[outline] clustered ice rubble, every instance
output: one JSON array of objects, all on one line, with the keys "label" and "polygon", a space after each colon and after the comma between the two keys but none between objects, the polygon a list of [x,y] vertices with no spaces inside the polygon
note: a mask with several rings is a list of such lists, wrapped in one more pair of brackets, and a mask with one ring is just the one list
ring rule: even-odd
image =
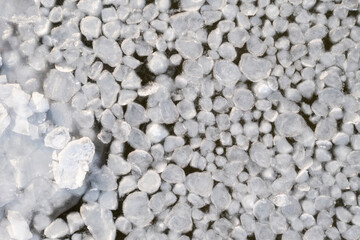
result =
[{"label": "clustered ice rubble", "polygon": [[355,0],[257,0],[56,0],[0,0],[0,157],[0,239],[30,240],[47,239],[91,240],[138,239],[177,240],[200,239],[210,240],[233,239],[285,240],[360,239],[360,102],[360,25],[359,2]]}]

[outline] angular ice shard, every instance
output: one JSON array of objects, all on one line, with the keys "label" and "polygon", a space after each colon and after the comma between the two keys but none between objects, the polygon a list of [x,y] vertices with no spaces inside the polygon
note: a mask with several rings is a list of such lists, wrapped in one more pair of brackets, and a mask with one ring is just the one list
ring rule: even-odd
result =
[{"label": "angular ice shard", "polygon": [[30,231],[28,224],[25,219],[19,212],[15,211],[8,211],[7,218],[10,223],[10,224],[7,228],[8,234],[10,235],[11,239],[18,240],[27,240],[31,238],[32,238],[32,234]]},{"label": "angular ice shard", "polygon": [[111,211],[101,206],[97,203],[91,203],[82,205],[80,209],[80,213],[86,225],[90,232],[96,240],[114,240],[116,235],[116,228],[113,220],[113,216]]},{"label": "angular ice shard", "polygon": [[11,120],[5,107],[1,104],[0,105],[0,137],[9,125]]},{"label": "angular ice shard", "polygon": [[65,146],[70,140],[70,138],[69,129],[68,129],[64,127],[58,127],[54,129],[47,134],[44,140],[45,146],[50,147],[56,149],[63,149]]},{"label": "angular ice shard", "polygon": [[53,161],[53,172],[56,183],[62,188],[76,189],[82,186],[86,174],[89,170],[89,166],[93,159],[95,152],[95,147],[91,140],[87,137],[83,137],[83,138],[69,142],[63,150],[59,153],[57,161]]},{"label": "angular ice shard", "polygon": [[116,67],[116,65],[120,64],[122,59],[122,52],[118,43],[114,40],[101,36],[101,37],[94,41],[93,44],[93,48],[96,55],[105,63],[111,66],[112,67]]}]

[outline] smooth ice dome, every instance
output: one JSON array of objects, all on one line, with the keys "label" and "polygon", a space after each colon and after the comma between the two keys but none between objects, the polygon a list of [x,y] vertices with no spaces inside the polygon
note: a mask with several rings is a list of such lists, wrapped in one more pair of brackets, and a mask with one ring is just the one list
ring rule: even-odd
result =
[{"label": "smooth ice dome", "polygon": [[89,40],[95,39],[99,37],[101,30],[101,21],[99,18],[92,16],[87,16],[81,20],[80,25],[80,29],[82,34]]},{"label": "smooth ice dome", "polygon": [[80,139],[69,142],[65,147],[59,154],[56,160],[53,161],[53,169],[54,177],[56,182],[61,188],[65,188],[74,189],[81,187],[85,178],[86,174],[89,170],[89,167],[93,159],[95,152],[95,147],[91,140],[87,137],[85,137]]},{"label": "smooth ice dome", "polygon": [[215,63],[213,71],[214,76],[219,82],[225,86],[230,87],[234,87],[238,80],[240,80],[241,74],[239,68],[233,62],[224,60],[220,60],[216,62]]},{"label": "smooth ice dome", "polygon": [[160,175],[153,170],[149,170],[140,178],[137,185],[140,190],[144,192],[150,193],[154,193],[155,192],[159,189],[161,182]]},{"label": "smooth ice dome", "polygon": [[142,192],[134,192],[129,195],[126,198],[123,203],[123,208],[124,216],[135,225],[139,227],[144,227],[149,224],[154,217],[154,216],[149,207],[149,200],[146,193]]},{"label": "smooth ice dome", "polygon": [[304,121],[300,115],[293,113],[283,113],[278,116],[275,121],[275,126],[280,135],[287,137],[294,137],[299,135],[303,132],[304,122]]}]

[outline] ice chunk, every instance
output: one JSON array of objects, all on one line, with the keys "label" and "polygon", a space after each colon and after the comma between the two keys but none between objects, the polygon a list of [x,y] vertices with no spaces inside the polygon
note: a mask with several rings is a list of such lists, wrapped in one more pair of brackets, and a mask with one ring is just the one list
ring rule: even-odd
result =
[{"label": "ice chunk", "polygon": [[360,238],[360,226],[354,225],[352,226],[341,235],[345,238],[343,239],[350,240],[355,240]]},{"label": "ice chunk", "polygon": [[217,209],[221,210],[221,211],[225,210],[230,206],[231,200],[231,196],[223,183],[218,183],[214,188],[211,194],[211,200]]},{"label": "ice chunk", "polygon": [[4,19],[11,22],[21,23],[26,22],[36,22],[39,18],[39,9],[36,3],[38,1],[30,0],[26,1],[20,0],[9,1],[5,0],[1,0],[0,3],[1,8],[2,6],[2,10],[0,14],[0,18]]},{"label": "ice chunk", "polygon": [[175,41],[175,49],[180,53],[183,58],[188,59],[195,59],[199,58],[202,54],[203,52],[203,48],[200,42],[197,40],[190,38],[180,38]]},{"label": "ice chunk", "polygon": [[286,219],[281,213],[277,212],[271,212],[269,220],[270,226],[274,233],[279,234],[280,234],[284,233],[287,229],[288,227]]},{"label": "ice chunk", "polygon": [[238,80],[240,80],[241,74],[239,68],[233,62],[226,60],[220,60],[216,62],[215,61],[213,72],[215,78],[223,85],[229,87],[234,87]]},{"label": "ice chunk", "polygon": [[142,191],[150,194],[155,192],[159,189],[161,182],[160,175],[153,170],[148,170],[139,180],[137,185],[140,190]]},{"label": "ice chunk", "polygon": [[9,210],[7,216],[7,218],[10,224],[7,228],[7,231],[9,235],[12,239],[19,240],[26,240],[31,239],[33,235],[30,231],[29,226],[25,219],[19,212],[15,211]]},{"label": "ice chunk", "polygon": [[97,16],[100,14],[102,7],[102,5],[101,0],[80,0],[77,5],[78,9],[79,9],[85,13],[89,15],[96,16]]},{"label": "ice chunk", "polygon": [[149,120],[146,114],[144,107],[137,103],[131,103],[127,105],[127,108],[124,117],[126,122],[130,124],[131,126],[135,127],[140,125],[144,123],[149,121]]},{"label": "ice chunk", "polygon": [[71,234],[79,230],[84,226],[84,222],[79,212],[71,212],[73,213],[69,213],[66,217],[69,228],[70,234]]},{"label": "ice chunk", "polygon": [[233,101],[236,107],[243,111],[247,111],[253,108],[254,104],[255,104],[255,100],[254,96],[250,90],[242,88],[235,90],[233,96]]},{"label": "ice chunk", "polygon": [[305,240],[317,240],[324,239],[325,237],[325,235],[321,227],[319,226],[314,226],[309,229],[304,233],[303,238]]},{"label": "ice chunk", "polygon": [[72,73],[66,72],[61,72],[55,69],[52,69],[47,77],[44,82],[44,93],[46,97],[51,99],[52,100],[63,102],[68,102],[75,93],[79,90],[81,86],[79,82],[76,82],[76,81]]},{"label": "ice chunk", "polygon": [[159,124],[153,123],[152,123],[148,125],[146,130],[146,134],[149,138],[152,143],[156,143],[160,142],[166,137],[170,134],[169,133],[165,127]]},{"label": "ice chunk", "polygon": [[122,143],[127,141],[131,131],[131,127],[127,122],[120,120],[116,120],[113,126],[112,131],[113,135],[118,141],[122,142]]},{"label": "ice chunk", "polygon": [[272,65],[270,61],[266,59],[262,58],[258,58],[250,54],[243,54],[239,63],[240,69],[243,74],[250,80],[254,82],[257,82],[270,76],[271,68]]},{"label": "ice chunk", "polygon": [[196,112],[195,108],[194,103],[188,100],[182,100],[177,104],[177,108],[180,115],[185,119],[191,119],[196,116]]},{"label": "ice chunk", "polygon": [[259,142],[254,142],[256,143],[253,143],[250,149],[250,158],[261,167],[267,168],[270,167],[271,161],[271,156],[269,151],[263,143]]},{"label": "ice chunk", "polygon": [[132,230],[132,226],[129,220],[128,221],[125,217],[121,216],[120,217],[116,219],[115,224],[116,227],[118,231],[119,231],[124,234],[128,234]]},{"label": "ice chunk", "polygon": [[169,164],[164,170],[161,175],[161,178],[165,181],[169,183],[183,183],[185,180],[185,173],[183,169],[178,166],[173,164]]},{"label": "ice chunk", "polygon": [[147,65],[150,71],[155,74],[161,74],[166,72],[169,65],[169,61],[167,57],[163,54],[159,52],[154,52],[150,57]]},{"label": "ice chunk", "polygon": [[98,38],[100,34],[101,30],[101,24],[102,24],[100,19],[96,17],[92,16],[87,16],[83,18],[82,17],[80,24],[80,30],[82,34],[86,37],[88,41],[94,39]]},{"label": "ice chunk", "polygon": [[147,152],[142,150],[137,149],[128,154],[127,162],[129,162],[132,166],[134,170],[135,170],[142,175],[144,173],[145,173],[153,160],[151,155]]},{"label": "ice chunk", "polygon": [[175,105],[171,100],[163,100],[165,101],[161,101],[159,105],[160,107],[161,113],[164,123],[168,124],[173,123],[176,121],[179,115],[179,114]]},{"label": "ice chunk", "polygon": [[195,32],[200,29],[203,25],[203,20],[200,14],[196,11],[192,11],[190,12],[184,12],[176,14],[171,16],[170,21],[170,23],[175,32],[178,36],[180,36],[189,31],[191,31]]},{"label": "ice chunk", "polygon": [[233,44],[234,46],[238,48],[242,48],[247,41],[250,37],[248,33],[245,29],[238,27],[234,28],[228,33],[228,38],[229,42]]},{"label": "ice chunk", "polygon": [[54,129],[47,134],[44,140],[45,146],[50,147],[56,149],[63,149],[70,140],[71,138],[70,139],[69,129],[64,127],[58,127]]},{"label": "ice chunk", "polygon": [[315,129],[315,137],[320,140],[330,140],[333,138],[337,131],[337,125],[336,120],[330,117],[323,119],[318,122]]},{"label": "ice chunk", "polygon": [[87,137],[83,137],[83,138],[69,142],[62,151],[58,154],[58,161],[60,162],[53,161],[53,171],[55,180],[58,185],[62,188],[76,189],[82,186],[86,174],[89,170],[89,166],[93,159],[95,152],[95,147],[91,140]]},{"label": "ice chunk", "polygon": [[187,176],[185,181],[185,185],[188,190],[189,191],[193,193],[197,194],[203,197],[209,197],[211,194],[213,187],[213,180],[209,172],[196,172],[188,175]]},{"label": "ice chunk", "polygon": [[101,75],[97,81],[98,86],[100,91],[101,97],[102,106],[105,108],[108,108],[112,106],[116,101],[120,88],[119,86],[110,72],[106,71],[104,71]]},{"label": "ice chunk", "polygon": [[99,198],[99,204],[107,209],[112,210],[116,210],[118,207],[118,201],[117,192],[115,191],[105,191],[104,193],[103,191]]},{"label": "ice chunk", "polygon": [[300,115],[293,113],[283,113],[278,116],[275,121],[275,125],[276,129],[279,133],[281,135],[285,137],[294,137],[300,135],[303,131],[304,125],[305,125],[304,121]]},{"label": "ice chunk", "polygon": [[275,240],[275,235],[272,231],[269,225],[270,224],[264,223],[257,223],[255,229],[255,239],[268,240]]},{"label": "ice chunk", "polygon": [[46,237],[51,238],[59,238],[63,237],[68,234],[69,234],[69,230],[68,226],[65,221],[60,218],[59,218],[55,220],[47,227],[46,226],[44,233]]},{"label": "ice chunk", "polygon": [[166,216],[165,223],[169,228],[171,230],[175,232],[182,233],[187,232],[191,230],[193,224],[191,214],[191,209],[189,205],[185,203],[177,203],[172,209],[170,213]]},{"label": "ice chunk", "polygon": [[274,210],[274,206],[270,201],[266,199],[261,199],[263,200],[258,200],[255,204],[253,210],[254,215],[257,219],[261,221],[267,219],[273,211]]},{"label": "ice chunk", "polygon": [[30,108],[35,112],[42,113],[47,112],[49,109],[49,103],[48,99],[44,98],[44,95],[37,92],[33,92],[32,95],[31,99],[29,103]]},{"label": "ice chunk", "polygon": [[132,128],[129,135],[128,140],[129,145],[133,147],[135,149],[145,150],[146,151],[150,149],[151,145],[151,143],[149,139],[141,130],[134,128]]},{"label": "ice chunk", "polygon": [[98,57],[105,63],[111,66],[111,67],[115,67],[119,64],[121,63],[122,57],[122,52],[119,45],[118,44],[115,40],[106,38],[106,37],[101,36],[101,37],[97,39],[93,42],[93,46],[94,52],[96,55]]},{"label": "ice chunk", "polygon": [[97,240],[115,240],[116,232],[115,224],[114,224],[112,211],[104,208],[96,203],[89,203],[87,204],[83,204],[80,209],[80,213],[88,229],[93,236]]},{"label": "ice chunk", "polygon": [[2,135],[5,130],[6,130],[9,125],[11,121],[11,119],[6,109],[3,105],[3,104],[0,103],[0,136]]},{"label": "ice chunk", "polygon": [[149,207],[149,201],[146,193],[142,192],[133,192],[127,196],[123,203],[123,211],[125,218],[126,218],[131,222],[138,227],[144,227],[150,224],[150,223],[154,217],[154,216]]},{"label": "ice chunk", "polygon": [[104,191],[111,191],[116,189],[117,187],[117,179],[113,173],[106,164],[103,166],[102,166],[101,170],[94,173],[92,176],[91,182],[92,186],[99,190]]}]

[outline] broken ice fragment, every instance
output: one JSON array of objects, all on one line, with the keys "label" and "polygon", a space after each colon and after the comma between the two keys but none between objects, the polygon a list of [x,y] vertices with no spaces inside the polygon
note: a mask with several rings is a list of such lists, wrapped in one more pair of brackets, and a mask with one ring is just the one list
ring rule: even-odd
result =
[{"label": "broken ice fragment", "polygon": [[37,92],[33,92],[32,95],[31,99],[29,103],[30,108],[35,112],[44,113],[42,112],[47,112],[49,109],[49,103],[48,99],[44,98],[44,95]]},{"label": "broken ice fragment", "polygon": [[134,192],[127,196],[123,203],[123,211],[124,215],[128,220],[134,224],[139,227],[143,227],[147,226],[151,222],[154,217],[154,216],[149,207],[149,201],[146,193],[142,192]]},{"label": "broken ice fragment", "polygon": [[88,15],[98,16],[100,14],[102,7],[102,5],[101,0],[80,0],[77,5],[78,9],[79,9]]},{"label": "broken ice fragment", "polygon": [[213,70],[214,77],[223,85],[229,87],[234,87],[238,80],[240,80],[241,74],[239,68],[233,62],[226,60],[220,60],[216,62],[215,62]]},{"label": "broken ice fragment", "polygon": [[101,206],[97,203],[90,203],[88,204],[83,204],[80,209],[80,213],[88,229],[93,236],[97,240],[115,240],[116,232],[115,225],[113,219],[113,215],[111,211]]},{"label": "broken ice fragment", "polygon": [[70,138],[69,129],[64,127],[58,127],[54,129],[47,134],[44,140],[45,146],[50,147],[56,149],[63,149],[65,146],[70,140]]},{"label": "broken ice fragment", "polygon": [[161,175],[161,178],[165,181],[169,183],[183,183],[185,180],[185,173],[183,169],[178,166],[173,164],[169,164],[164,170]]},{"label": "broken ice fragment", "polygon": [[188,175],[187,176],[185,181],[185,185],[187,189],[191,192],[199,195],[203,197],[209,197],[211,194],[213,187],[213,180],[209,172],[196,172]]},{"label": "broken ice fragment", "polygon": [[5,130],[6,130],[9,125],[11,121],[11,119],[5,107],[0,103],[0,136],[2,135]]},{"label": "broken ice fragment", "polygon": [[95,147],[91,140],[87,137],[83,137],[83,138],[69,142],[62,151],[58,154],[58,162],[53,161],[53,171],[55,180],[58,185],[62,188],[76,189],[82,186],[86,174],[89,170],[89,166],[92,162],[95,151]]},{"label": "broken ice fragment", "polygon": [[135,149],[145,150],[146,151],[150,149],[151,145],[151,143],[147,135],[146,135],[140,130],[136,128],[132,128],[129,135],[128,140],[129,145],[133,147]]},{"label": "broken ice fragment", "polygon": [[112,128],[112,131],[113,135],[118,141],[122,142],[122,143],[127,141],[131,131],[131,127],[127,122],[120,120],[116,120]]},{"label": "broken ice fragment", "polygon": [[44,93],[46,97],[51,99],[52,100],[63,102],[68,102],[75,93],[79,90],[81,86],[79,82],[76,82],[76,81],[72,73],[66,72],[61,72],[55,69],[52,69],[47,77],[44,82]]},{"label": "broken ice fragment", "polygon": [[144,123],[149,121],[149,120],[146,114],[144,107],[137,103],[129,103],[127,106],[127,108],[124,117],[126,122],[130,124],[132,126],[138,126]]},{"label": "broken ice fragment", "polygon": [[17,23],[30,22],[36,22],[39,18],[39,9],[36,3],[34,3],[38,1],[30,0],[25,1],[23,0],[12,0],[14,1],[1,0],[0,3],[2,10],[0,13],[0,18],[2,18],[8,21],[9,21]]},{"label": "broken ice fragment", "polygon": [[97,84],[100,90],[102,106],[105,108],[108,108],[112,106],[116,101],[120,88],[118,84],[116,82],[113,76],[110,72],[106,71],[104,71],[100,76],[98,80],[97,79]]},{"label": "broken ice fragment", "polygon": [[106,38],[107,37],[102,36],[101,37],[97,39],[93,42],[93,46],[94,52],[96,55],[98,57],[105,63],[111,66],[111,67],[115,67],[119,64],[121,63],[122,57],[122,52],[119,45],[115,40]]},{"label": "broken ice fragment", "polygon": [[30,231],[29,226],[24,217],[18,212],[9,210],[7,216],[7,218],[10,223],[10,224],[7,228],[8,233],[11,238],[17,240],[26,240],[31,239],[33,235]]},{"label": "broken ice fragment", "polygon": [[169,61],[167,57],[163,54],[159,52],[154,52],[149,58],[148,64],[147,65],[150,71],[155,74],[160,74],[165,73],[168,67],[169,63]]},{"label": "broken ice fragment", "polygon": [[180,36],[188,31],[192,31],[195,32],[200,29],[203,25],[203,20],[200,14],[196,11],[193,11],[189,12],[184,12],[173,15],[170,19],[170,23],[175,32],[178,36]]},{"label": "broken ice fragment", "polygon": [[173,207],[171,211],[167,216],[165,220],[165,224],[174,232],[183,233],[187,232],[191,230],[193,224],[191,214],[191,209],[189,205],[185,203],[178,203]]},{"label": "broken ice fragment", "polygon": [[250,150],[250,158],[261,167],[267,168],[270,167],[271,160],[269,151],[263,143],[259,142],[255,142],[251,147]]},{"label": "broken ice fragment", "polygon": [[166,137],[170,134],[169,133],[165,127],[159,124],[153,123],[152,123],[148,125],[146,130],[146,134],[149,138],[152,143],[156,143],[160,142]]},{"label": "broken ice fragment", "polygon": [[239,63],[239,66],[242,73],[250,80],[254,82],[257,82],[268,77],[269,77],[271,70],[271,62],[268,60],[263,58],[259,58],[254,56],[250,54],[243,54]]}]

